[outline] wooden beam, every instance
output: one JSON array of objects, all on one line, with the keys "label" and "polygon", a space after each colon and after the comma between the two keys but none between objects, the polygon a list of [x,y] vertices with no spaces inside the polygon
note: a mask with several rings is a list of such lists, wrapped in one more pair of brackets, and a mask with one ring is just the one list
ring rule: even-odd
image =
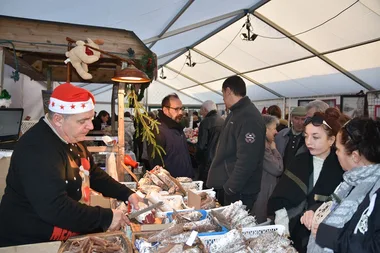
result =
[{"label": "wooden beam", "polygon": [[37,52],[46,52],[64,55],[67,50],[67,46],[66,35],[75,40],[86,40],[87,38],[96,39],[103,39],[105,42],[101,49],[110,53],[122,55],[126,56],[129,48],[133,49],[135,53],[135,58],[138,59],[150,52],[150,51],[138,37],[133,32],[125,30],[91,26],[79,25],[64,23],[27,19],[0,16],[0,38],[7,40],[11,40],[14,44],[17,50]]},{"label": "wooden beam", "polygon": [[[71,82],[81,82],[100,83],[112,83],[111,77],[112,78],[113,77],[115,73],[115,69],[97,69],[96,71],[92,71],[90,67],[89,74],[90,72],[93,76],[94,77],[90,80],[84,80],[79,76],[75,70],[75,69],[72,71]],[[66,75],[67,71],[66,66],[56,66],[52,68],[52,79],[53,81],[64,82],[66,81]]]},{"label": "wooden beam", "polygon": [[[24,74],[28,76],[33,80],[38,81],[46,81],[47,79],[45,75],[39,72],[33,68],[30,64],[26,62],[22,59],[16,56],[17,58],[20,73]],[[4,50],[5,58],[5,63],[15,69],[16,69],[16,64],[14,56],[15,55],[8,50]]]}]

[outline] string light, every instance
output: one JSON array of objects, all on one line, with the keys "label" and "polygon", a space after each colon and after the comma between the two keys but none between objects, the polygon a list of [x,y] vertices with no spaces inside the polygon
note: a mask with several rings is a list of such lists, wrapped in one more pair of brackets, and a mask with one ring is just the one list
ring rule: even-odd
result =
[{"label": "string light", "polygon": [[165,79],[168,78],[164,75],[164,71],[162,66],[160,76],[161,79]]},{"label": "string light", "polygon": [[247,32],[248,33],[241,33],[240,37],[241,37],[242,40],[250,41],[254,41],[257,37],[258,35],[252,32],[254,31],[250,30],[252,29],[252,26],[250,22],[250,15],[249,13],[245,16],[247,17],[246,21],[243,25],[242,28],[246,28]]},{"label": "string light", "polygon": [[193,67],[197,64],[194,62],[192,62],[191,53],[189,49],[188,54],[186,57],[188,61],[187,63],[186,61],[186,65],[190,67]]}]

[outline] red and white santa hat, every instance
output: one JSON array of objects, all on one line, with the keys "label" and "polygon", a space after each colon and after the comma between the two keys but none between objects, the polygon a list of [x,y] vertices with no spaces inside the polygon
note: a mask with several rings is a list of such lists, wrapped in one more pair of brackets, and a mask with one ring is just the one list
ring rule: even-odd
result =
[{"label": "red and white santa hat", "polygon": [[50,98],[49,105],[49,110],[57,113],[68,114],[75,114],[87,112],[93,110],[95,106],[95,100],[93,95],[87,90],[73,85],[69,83],[64,83],[55,88]]}]

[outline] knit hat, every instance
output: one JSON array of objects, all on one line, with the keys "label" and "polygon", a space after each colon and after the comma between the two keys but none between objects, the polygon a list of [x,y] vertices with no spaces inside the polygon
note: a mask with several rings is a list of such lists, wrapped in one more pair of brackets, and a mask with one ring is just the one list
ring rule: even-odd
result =
[{"label": "knit hat", "polygon": [[68,114],[75,114],[82,113],[90,111],[94,109],[95,100],[93,95],[87,90],[73,85],[69,83],[64,83],[55,88],[50,98],[49,105],[49,110],[57,113]]},{"label": "knit hat", "polygon": [[291,115],[292,116],[306,116],[307,112],[306,108],[303,106],[299,106],[297,107],[296,107],[292,110]]}]

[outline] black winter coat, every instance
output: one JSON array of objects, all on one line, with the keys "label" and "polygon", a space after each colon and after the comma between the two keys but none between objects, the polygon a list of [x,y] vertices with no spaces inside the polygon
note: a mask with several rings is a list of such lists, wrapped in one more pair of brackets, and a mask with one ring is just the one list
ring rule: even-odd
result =
[{"label": "black winter coat", "polygon": [[370,203],[369,195],[368,193],[349,222],[346,223],[344,227],[340,229],[321,223],[318,228],[316,240],[317,244],[323,247],[327,247],[334,250],[334,252],[345,253],[376,253],[380,252],[380,188],[377,192],[374,208],[368,219],[368,231],[363,235],[359,230],[355,235],[354,231],[364,211],[368,208]]},{"label": "black winter coat", "polygon": [[129,188],[117,182],[94,163],[92,156],[84,146],[84,150],[77,145],[64,143],[42,118],[37,124],[21,137],[12,155],[9,171],[7,176],[5,192],[0,205],[0,247],[6,246],[44,242],[51,240],[64,240],[73,235],[104,231],[110,226],[113,215],[112,210],[99,207],[92,207],[78,202],[82,196],[81,188],[82,182],[79,170],[81,163],[81,158],[88,159],[90,166],[90,187],[107,197],[111,197],[126,201],[132,192]]},{"label": "black winter coat", "polygon": [[300,216],[307,210],[315,210],[326,200],[322,197],[329,197],[340,183],[343,179],[342,176],[344,172],[335,153],[335,149],[331,149],[330,153],[324,162],[318,179],[314,187],[312,178],[313,172],[313,157],[310,152],[302,153],[296,156],[287,171],[285,171],[272,194],[268,202],[268,215],[273,216],[276,211],[285,207],[289,216],[289,231],[296,248],[300,252],[304,252],[310,233],[300,222]]},{"label": "black winter coat", "polygon": [[209,172],[207,182],[207,187],[213,187],[217,189],[223,189],[228,195],[239,194],[258,194],[260,190],[263,165],[263,161],[265,146],[266,127],[263,121],[261,114],[248,97],[244,97],[230,108],[230,113],[226,119],[224,125],[219,141],[215,156],[212,162]]},{"label": "black winter coat", "polygon": [[224,123],[224,119],[219,116],[215,110],[213,110],[207,114],[205,118],[201,121],[199,129],[197,147],[197,156],[196,154],[198,166],[200,170],[200,177],[202,181],[206,181],[209,169],[213,158],[214,158],[217,144]]},{"label": "black winter coat", "polygon": [[159,127],[159,133],[154,132],[156,140],[157,145],[159,145],[164,149],[166,153],[163,157],[163,163],[160,157],[157,152],[154,159],[151,158],[152,150],[153,152],[152,146],[149,146],[149,153],[151,169],[152,168],[157,165],[164,166],[170,173],[174,177],[187,177],[194,178],[194,170],[192,166],[186,138],[181,125],[167,116],[160,109],[158,115],[160,124]]}]

